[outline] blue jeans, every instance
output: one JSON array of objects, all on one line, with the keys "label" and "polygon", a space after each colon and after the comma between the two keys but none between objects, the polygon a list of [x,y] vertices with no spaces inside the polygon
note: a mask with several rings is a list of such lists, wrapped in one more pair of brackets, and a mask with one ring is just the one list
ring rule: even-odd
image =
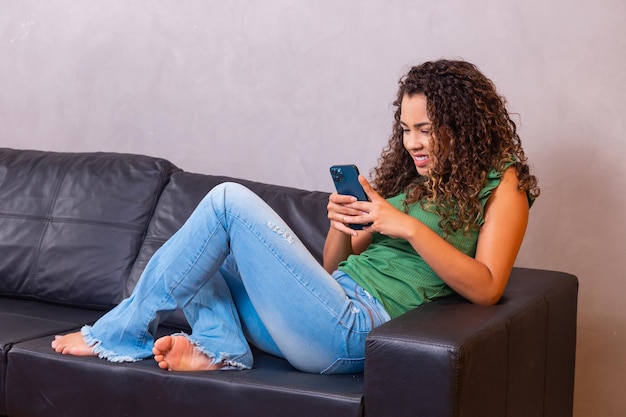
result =
[{"label": "blue jeans", "polygon": [[204,198],[184,225],[152,257],[132,294],[91,326],[82,327],[82,335],[100,357],[113,361],[133,361],[150,357],[158,324],[177,309],[182,308],[193,332],[185,337],[216,363],[225,363],[227,369],[247,369],[253,367],[253,358],[248,341],[261,350],[286,359],[291,365],[302,371],[320,373],[350,373],[363,371],[365,340],[370,330],[390,319],[381,303],[370,295],[344,273],[338,271],[331,275],[325,271],[277,214],[253,192],[238,184],[225,183],[216,187]]}]

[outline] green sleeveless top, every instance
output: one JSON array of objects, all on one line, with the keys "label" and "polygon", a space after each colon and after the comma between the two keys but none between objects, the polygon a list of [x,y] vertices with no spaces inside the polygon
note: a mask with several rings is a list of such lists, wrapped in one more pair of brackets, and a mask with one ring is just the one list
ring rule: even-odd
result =
[{"label": "green sleeveless top", "polygon": [[[396,317],[413,308],[433,300],[451,295],[455,292],[443,281],[436,274],[406,240],[390,237],[374,232],[372,244],[359,255],[352,255],[338,265],[338,269],[348,274],[353,280],[381,302],[391,317]],[[462,252],[470,256],[475,256],[478,236],[478,229],[466,232],[462,230],[446,235],[443,229],[439,226],[440,216],[436,213],[424,210],[419,202],[409,206],[408,214],[419,220]],[[484,188],[478,194],[483,209],[493,190],[500,184],[502,172],[492,170],[488,175]],[[401,211],[407,195],[403,193],[386,200]],[[478,223],[479,227],[485,222],[481,212]],[[514,164],[510,162],[505,168]]]}]

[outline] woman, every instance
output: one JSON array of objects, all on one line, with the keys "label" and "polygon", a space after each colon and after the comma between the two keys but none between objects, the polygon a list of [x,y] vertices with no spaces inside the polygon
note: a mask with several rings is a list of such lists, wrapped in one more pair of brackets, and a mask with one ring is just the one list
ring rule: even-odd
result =
[{"label": "woman", "polygon": [[[182,371],[252,368],[253,360],[249,342],[266,352],[285,358],[300,371],[323,373],[347,373],[363,371],[365,339],[373,328],[419,305],[456,292],[476,304],[494,304],[501,298],[525,232],[530,204],[539,193],[536,178],[530,174],[516,129],[493,83],[468,62],[443,60],[414,67],[400,80],[393,133],[376,169],[373,185],[359,178],[371,202],[358,202],[353,197],[331,193],[327,207],[330,227],[325,245],[323,267],[319,265],[278,216],[260,199],[239,184],[222,184],[208,193],[181,229],[158,250],[148,264],[132,295],[96,322],[78,332],[54,338],[52,349],[65,354],[98,356],[114,361],[134,361],[153,355],[161,368]],[[182,307],[192,329],[191,335],[180,333],[153,340],[159,321],[176,309]],[[351,223],[371,224],[358,232],[346,226]]]}]

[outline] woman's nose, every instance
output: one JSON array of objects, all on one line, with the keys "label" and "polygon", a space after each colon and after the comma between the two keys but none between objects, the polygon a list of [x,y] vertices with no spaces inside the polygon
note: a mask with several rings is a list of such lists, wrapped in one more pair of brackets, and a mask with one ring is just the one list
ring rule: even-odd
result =
[{"label": "woman's nose", "polygon": [[418,150],[423,149],[424,145],[420,138],[418,134],[413,133],[409,133],[405,143],[407,148],[414,150]]}]

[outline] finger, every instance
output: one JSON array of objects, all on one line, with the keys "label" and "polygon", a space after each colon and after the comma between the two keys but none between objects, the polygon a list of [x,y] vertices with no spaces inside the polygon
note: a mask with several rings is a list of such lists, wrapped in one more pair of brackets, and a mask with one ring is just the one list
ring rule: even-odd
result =
[{"label": "finger", "polygon": [[364,190],[370,200],[371,201],[382,198],[372,187],[365,177],[361,175],[359,175],[358,179]]},{"label": "finger", "polygon": [[356,197],[349,195],[344,195],[336,193],[332,193],[329,197],[329,202],[342,205],[351,203],[355,201],[357,201]]},{"label": "finger", "polygon": [[[339,224],[344,225],[350,223],[354,223],[353,218],[366,214],[368,214],[360,210],[354,209],[349,209],[342,206],[342,210],[338,211],[329,211],[327,216],[330,221]],[[345,232],[346,231],[343,227],[339,229]]]},{"label": "finger", "polygon": [[345,224],[353,224],[366,225],[370,223],[372,223],[372,221],[368,215],[368,213],[360,212],[362,213],[360,213],[356,215],[345,215],[341,221]]},{"label": "finger", "polygon": [[344,223],[340,221],[331,221],[331,224],[333,228],[339,231],[348,235],[355,236],[357,236],[357,232],[351,228],[349,227]]}]

